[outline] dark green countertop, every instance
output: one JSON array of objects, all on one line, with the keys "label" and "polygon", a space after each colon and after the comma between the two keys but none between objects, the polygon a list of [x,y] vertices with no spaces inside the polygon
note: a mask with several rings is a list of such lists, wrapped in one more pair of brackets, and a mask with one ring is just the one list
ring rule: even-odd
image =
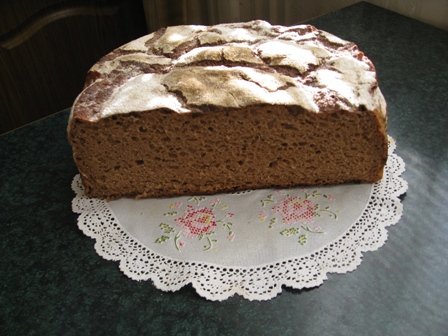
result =
[{"label": "dark green countertop", "polygon": [[311,21],[318,27],[357,43],[376,65],[382,90],[388,102],[389,132],[397,141],[397,153],[406,161],[407,169],[403,175],[410,185],[404,201],[404,215],[398,224],[389,228],[388,242],[377,251],[366,253],[359,268],[350,274],[329,276],[322,286],[309,290],[284,289],[278,297],[266,302],[251,302],[237,296],[222,302],[210,302],[198,296],[190,286],[174,293],[160,292],[149,282],[136,282],[123,275],[115,262],[106,261],[95,253],[93,240],[84,236],[76,225],[76,215],[71,212],[72,193],[70,183],[76,172],[65,133],[68,110],[0,136],[0,245],[0,335],[143,335],[446,335],[448,331],[448,104],[448,33],[368,4],[362,3]]}]

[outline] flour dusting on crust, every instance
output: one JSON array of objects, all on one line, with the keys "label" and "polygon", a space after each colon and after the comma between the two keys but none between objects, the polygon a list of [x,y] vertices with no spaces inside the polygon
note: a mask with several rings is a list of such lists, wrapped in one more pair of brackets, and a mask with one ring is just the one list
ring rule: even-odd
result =
[{"label": "flour dusting on crust", "polygon": [[243,23],[222,24],[213,26],[177,26],[163,29],[133,41],[115,50],[92,67],[89,73],[90,83],[77,99],[73,112],[93,121],[116,114],[153,110],[164,108],[180,113],[187,113],[201,106],[214,106],[228,108],[239,108],[258,104],[293,105],[317,113],[336,108],[349,111],[376,110],[385,115],[385,101],[379,89],[373,64],[354,44],[308,25],[300,25],[289,27],[271,25],[264,21],[259,20]]}]

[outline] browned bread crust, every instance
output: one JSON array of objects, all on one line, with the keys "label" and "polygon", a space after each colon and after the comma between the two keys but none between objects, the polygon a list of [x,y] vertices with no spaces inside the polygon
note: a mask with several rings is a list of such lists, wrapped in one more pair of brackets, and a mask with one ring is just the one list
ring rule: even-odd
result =
[{"label": "browned bread crust", "polygon": [[247,23],[212,26],[188,26],[163,29],[119,48],[103,58],[89,71],[85,88],[74,104],[68,130],[73,152],[87,195],[107,199],[122,197],[155,197],[194,194],[203,194],[255,188],[379,181],[387,158],[386,116],[385,103],[377,84],[374,66],[355,45],[309,26],[281,27],[255,21]]}]

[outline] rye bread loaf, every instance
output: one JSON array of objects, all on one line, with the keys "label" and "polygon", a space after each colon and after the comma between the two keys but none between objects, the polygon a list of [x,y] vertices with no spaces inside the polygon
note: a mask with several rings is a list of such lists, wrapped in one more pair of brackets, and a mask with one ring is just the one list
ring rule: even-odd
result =
[{"label": "rye bread loaf", "polygon": [[287,27],[271,25],[263,21],[209,26],[180,26],[165,28],[124,45],[102,58],[88,73],[84,89],[74,103],[68,127],[68,135],[87,196],[111,199],[122,197],[153,197],[224,192],[244,189],[363,182],[371,183],[380,180],[387,157],[386,104],[378,86],[374,65],[354,44],[308,25]]}]

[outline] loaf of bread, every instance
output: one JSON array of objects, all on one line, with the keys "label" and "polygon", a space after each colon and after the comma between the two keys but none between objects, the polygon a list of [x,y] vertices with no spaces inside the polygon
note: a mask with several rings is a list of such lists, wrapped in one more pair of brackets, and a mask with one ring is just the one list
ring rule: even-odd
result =
[{"label": "loaf of bread", "polygon": [[140,198],[225,192],[247,189],[364,182],[371,183],[380,180],[387,157],[386,104],[378,86],[374,64],[353,44],[309,25],[275,26],[263,21],[209,26],[178,26],[165,28],[126,44],[102,58],[88,73],[84,89],[74,103],[68,127],[68,135],[87,196],[109,199],[124,197]]}]

